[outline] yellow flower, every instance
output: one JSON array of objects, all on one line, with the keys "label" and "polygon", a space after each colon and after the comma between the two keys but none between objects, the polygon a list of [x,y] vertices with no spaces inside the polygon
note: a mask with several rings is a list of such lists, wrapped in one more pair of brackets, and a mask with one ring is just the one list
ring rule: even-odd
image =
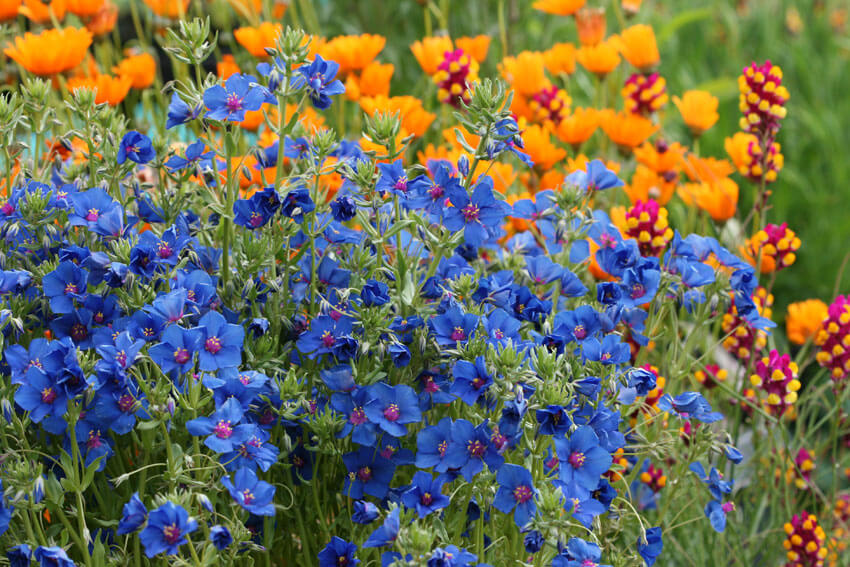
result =
[{"label": "yellow flower", "polygon": [[800,346],[816,336],[828,314],[828,306],[822,301],[818,299],[810,299],[804,301],[793,303],[788,306],[788,311],[786,317],[786,331],[789,341]]},{"label": "yellow flower", "polygon": [[585,5],[586,0],[537,0],[531,5],[535,9],[550,14],[564,16],[568,16],[573,14]]},{"label": "yellow flower", "polygon": [[654,32],[650,26],[642,24],[638,24],[623,30],[620,36],[621,51],[624,58],[631,64],[639,69],[644,70],[650,69],[659,63],[660,57]]},{"label": "yellow flower", "polygon": [[673,101],[680,113],[686,125],[693,131],[694,135],[698,136],[710,128],[718,121],[719,117],[717,110],[719,101],[716,97],[705,91],[695,90],[689,90],[684,93],[681,99],[677,96],[673,96]]},{"label": "yellow flower", "polygon": [[46,30],[37,35],[27,32],[21,37],[15,37],[14,44],[5,48],[4,53],[28,71],[38,75],[45,76],[57,74],[71,69],[79,65],[83,60],[92,41],[92,34],[88,29],[67,27],[61,30],[57,29]]}]

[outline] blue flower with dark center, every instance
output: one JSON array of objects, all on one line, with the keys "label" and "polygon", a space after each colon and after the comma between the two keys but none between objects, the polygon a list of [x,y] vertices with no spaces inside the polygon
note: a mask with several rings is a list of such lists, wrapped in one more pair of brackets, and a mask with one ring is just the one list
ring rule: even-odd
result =
[{"label": "blue flower with dark center", "polygon": [[479,248],[487,238],[495,233],[511,210],[510,204],[496,199],[494,195],[492,178],[483,175],[477,182],[471,196],[461,187],[450,187],[447,191],[447,195],[453,206],[443,210],[443,224],[450,231],[455,232],[463,230],[465,242]]},{"label": "blue flower with dark center", "polygon": [[199,116],[202,110],[202,106],[200,105],[193,109],[189,105],[184,102],[177,92],[173,92],[170,101],[167,112],[166,130],[175,126],[183,124],[195,119]]},{"label": "blue flower with dark center", "polygon": [[230,398],[209,417],[199,417],[186,422],[186,429],[192,436],[206,436],[204,444],[217,453],[225,453],[233,451],[235,447],[247,441],[253,434],[256,428],[255,424],[240,424],[244,417],[244,410],[237,398]]},{"label": "blue flower with dark center", "polygon": [[458,360],[453,367],[452,373],[454,377],[454,381],[451,386],[450,393],[457,396],[468,405],[472,405],[476,403],[482,394],[483,395],[493,382],[493,378],[487,370],[485,357],[481,355],[476,358],[474,363],[463,360]]},{"label": "blue flower with dark center", "polygon": [[503,465],[504,459],[499,453],[496,447],[491,441],[493,436],[491,429],[486,421],[477,426],[466,420],[461,419],[452,424],[452,442],[448,447],[447,452],[451,461],[461,461],[460,472],[467,481],[471,482],[476,475],[482,471],[485,463],[491,471],[496,471]]},{"label": "blue flower with dark center", "polygon": [[210,311],[200,319],[199,324],[196,328],[199,338],[199,369],[207,371],[215,371],[219,369],[238,367],[242,361],[242,349],[244,338],[244,330],[241,326],[228,323],[222,314],[214,311]]},{"label": "blue flower with dark center", "polygon": [[285,216],[291,218],[299,224],[303,223],[304,215],[311,212],[315,209],[315,205],[310,196],[310,191],[306,187],[300,186],[292,189],[283,197],[281,213]]},{"label": "blue flower with dark center", "polygon": [[601,475],[608,470],[613,460],[609,452],[600,446],[599,438],[591,427],[585,425],[577,428],[569,438],[558,438],[554,440],[559,462],[558,472],[560,480],[567,484],[574,483],[578,486],[588,491],[593,491],[598,487]]},{"label": "blue flower with dark center", "polygon": [[331,540],[327,545],[318,555],[319,567],[353,567],[360,564],[360,560],[354,557],[354,555],[358,548],[354,543],[346,541],[339,537],[333,536]]},{"label": "blue flower with dark center", "polygon": [[170,325],[162,335],[160,343],[150,348],[148,352],[150,357],[160,368],[164,374],[170,375],[187,373],[193,367],[195,354],[200,347],[203,338],[197,329],[185,329],[177,325]]},{"label": "blue flower with dark center", "polygon": [[339,68],[339,64],[333,61],[325,61],[318,53],[309,65],[303,65],[297,69],[297,75],[291,79],[291,86],[297,89],[306,88],[309,94],[312,105],[319,110],[329,109],[332,103],[331,96],[342,94],[346,91],[343,83],[335,78]]},{"label": "blue flower with dark center", "polygon": [[401,501],[408,509],[415,509],[419,517],[422,518],[434,512],[447,507],[450,503],[450,498],[442,493],[442,488],[445,482],[440,476],[434,479],[430,473],[423,471],[418,471],[414,476],[410,488],[402,494]]},{"label": "blue flower with dark center", "polygon": [[599,191],[611,188],[620,187],[624,185],[623,181],[619,179],[616,173],[606,167],[603,160],[595,159],[587,163],[586,170],[578,170],[569,174],[566,178],[565,182],[578,187],[587,192]]},{"label": "blue flower with dark center", "polygon": [[338,354],[340,348],[345,346],[345,339],[350,338],[353,328],[352,319],[348,317],[342,317],[337,320],[328,315],[321,315],[312,320],[308,330],[301,334],[296,343],[298,350],[306,354],[309,358],[313,359],[323,354]]},{"label": "blue flower with dark center", "polygon": [[39,546],[33,554],[33,558],[38,562],[40,567],[76,567],[74,561],[70,559],[63,548],[59,547],[51,547]]},{"label": "blue flower with dark center", "polygon": [[401,437],[407,434],[405,424],[421,422],[422,417],[416,393],[410,386],[404,385],[391,386],[382,382],[380,382],[368,387],[369,393],[372,399],[364,405],[364,411],[370,422],[374,423],[385,432],[395,437]]},{"label": "blue flower with dark center", "polygon": [[123,164],[127,159],[138,164],[146,164],[157,156],[153,149],[151,140],[146,135],[134,130],[126,133],[121,140],[117,154],[117,164]]},{"label": "blue flower with dark center", "polygon": [[87,292],[87,286],[88,272],[70,261],[64,261],[59,263],[55,269],[44,276],[42,280],[44,295],[49,298],[51,311],[58,314],[73,313],[75,301],[82,302]]},{"label": "blue flower with dark center", "polygon": [[201,161],[211,159],[214,155],[212,151],[204,152],[206,145],[202,140],[198,139],[186,147],[185,153],[185,157],[174,155],[170,157],[164,164],[172,173],[189,168],[196,169],[198,165]]},{"label": "blue flower with dark center", "polygon": [[331,396],[330,405],[336,411],[345,416],[346,420],[342,430],[338,433],[338,437],[345,437],[350,434],[353,442],[366,446],[374,446],[377,441],[377,425],[369,420],[364,407],[372,398],[370,390],[366,388],[360,388],[350,393],[335,393]]},{"label": "blue flower with dark center", "polygon": [[132,495],[130,500],[123,506],[122,517],[116,531],[117,535],[122,535],[134,532],[140,528],[147,520],[148,516],[148,511],[140,499],[137,491]]},{"label": "blue flower with dark center", "polygon": [[255,515],[262,516],[275,516],[275,511],[273,501],[275,489],[272,485],[259,479],[254,471],[246,466],[237,470],[232,480],[226,477],[221,479],[221,483],[229,492],[232,497],[242,508]]},{"label": "blue flower with dark center", "polygon": [[357,451],[344,454],[342,458],[348,472],[346,476],[342,493],[352,499],[361,500],[366,493],[382,500],[386,495],[395,472],[395,464],[382,456],[372,447],[361,447]]},{"label": "blue flower with dark center", "polygon": [[188,512],[182,507],[171,502],[167,502],[149,514],[147,525],[139,536],[147,557],[151,558],[163,552],[167,555],[178,555],[179,547],[190,542],[187,535],[197,530],[198,524],[196,520],[189,517]]},{"label": "blue flower with dark center", "polygon": [[559,554],[553,560],[552,567],[611,567],[598,563],[601,559],[601,551],[598,545],[583,540],[579,538],[573,537],[568,542],[565,548],[561,549]]},{"label": "blue flower with dark center", "polygon": [[537,510],[535,499],[536,490],[533,485],[532,475],[528,470],[521,466],[513,464],[505,464],[499,469],[496,478],[499,487],[492,505],[507,515],[513,510],[515,523],[520,527],[527,525],[536,514]]},{"label": "blue flower with dark center", "polygon": [[429,322],[429,326],[439,345],[444,346],[455,347],[459,344],[465,344],[474,333],[478,326],[479,318],[477,315],[464,313],[460,307],[450,307],[445,313],[433,317]]},{"label": "blue flower with dark center", "polygon": [[582,346],[582,354],[585,360],[596,361],[600,362],[605,365],[620,364],[626,362],[630,359],[630,349],[628,344],[621,341],[618,335],[613,334],[605,335],[601,343],[597,338],[593,337],[584,342]]},{"label": "blue flower with dark center", "polygon": [[666,394],[658,401],[658,407],[663,411],[674,412],[680,417],[684,419],[695,419],[704,423],[712,423],[723,418],[722,414],[718,412],[713,412],[709,402],[698,392],[686,392],[675,397]]},{"label": "blue flower with dark center", "polygon": [[215,85],[209,88],[204,92],[203,101],[208,110],[205,115],[206,119],[223,121],[240,122],[244,120],[246,112],[259,110],[263,103],[267,101],[267,94],[265,89],[257,84],[253,76],[235,73],[226,80],[225,86]]},{"label": "blue flower with dark center", "polygon": [[219,551],[226,549],[233,541],[233,537],[227,527],[220,525],[214,525],[210,530],[209,539]]}]

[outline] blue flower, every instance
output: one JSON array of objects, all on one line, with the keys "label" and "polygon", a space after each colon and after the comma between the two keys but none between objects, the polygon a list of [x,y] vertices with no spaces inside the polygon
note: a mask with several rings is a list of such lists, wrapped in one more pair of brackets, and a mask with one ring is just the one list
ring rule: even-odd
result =
[{"label": "blue flower", "polygon": [[213,543],[214,547],[220,551],[226,549],[233,541],[233,537],[227,527],[220,525],[216,525],[210,528],[209,540]]},{"label": "blue flower", "polygon": [[38,562],[40,567],[75,567],[75,564],[61,547],[51,547],[39,546],[35,551],[33,555],[34,559]]},{"label": "blue flower", "polygon": [[213,120],[239,122],[244,121],[246,111],[257,111],[267,99],[265,89],[257,84],[254,77],[235,73],[226,80],[225,86],[215,85],[209,88],[204,92],[203,101],[208,110],[204,116],[208,119]]},{"label": "blue flower", "polygon": [[585,490],[592,491],[598,487],[601,475],[608,470],[612,462],[612,456],[599,444],[599,439],[592,427],[584,425],[577,428],[569,438],[558,438],[554,440],[559,462],[559,479],[567,484],[574,483]]},{"label": "blue flower", "polygon": [[695,419],[704,423],[712,423],[723,418],[722,414],[718,412],[713,412],[709,402],[698,392],[686,392],[675,397],[666,394],[659,400],[658,405],[659,409],[668,412],[672,411],[684,419]]},{"label": "blue flower", "polygon": [[452,443],[448,445],[446,452],[448,460],[461,462],[460,472],[467,481],[471,482],[475,475],[481,472],[485,462],[491,471],[496,471],[503,465],[504,459],[499,453],[497,448],[492,442],[492,432],[486,421],[477,426],[466,420],[461,419],[452,424]]},{"label": "blue flower", "polygon": [[132,495],[130,500],[123,506],[122,517],[116,531],[117,535],[122,535],[134,532],[140,528],[148,518],[148,513],[147,509],[140,499],[137,491]]},{"label": "blue flower", "polygon": [[117,164],[123,164],[127,159],[138,164],[143,164],[147,163],[157,156],[153,149],[151,140],[145,135],[134,130],[126,133],[121,140],[117,154]]},{"label": "blue flower", "polygon": [[584,342],[582,346],[582,354],[585,360],[596,361],[600,362],[605,365],[619,364],[629,361],[631,353],[628,344],[621,341],[618,335],[612,334],[604,335],[604,339],[600,342],[597,338],[593,337]]},{"label": "blue flower", "polygon": [[360,294],[363,305],[368,307],[384,305],[390,301],[389,288],[385,283],[371,279],[367,280],[362,289]]},{"label": "blue flower", "polygon": [[309,65],[303,65],[297,69],[298,75],[292,78],[291,86],[297,89],[306,88],[308,92],[313,106],[320,110],[328,109],[332,103],[330,96],[342,94],[346,91],[343,83],[335,78],[339,68],[339,64],[333,61],[325,61],[318,53]]},{"label": "blue flower", "polygon": [[9,549],[6,554],[6,557],[11,567],[29,567],[31,562],[32,554],[31,548],[26,544],[19,544]]},{"label": "blue flower", "polygon": [[534,487],[531,473],[523,467],[515,464],[505,464],[499,469],[496,479],[499,487],[492,505],[507,515],[514,510],[514,519],[517,526],[522,527],[528,524],[535,515],[537,511],[535,500],[536,489]]},{"label": "blue flower", "polygon": [[199,369],[207,371],[215,371],[219,369],[238,367],[242,360],[242,347],[244,339],[244,329],[239,325],[229,324],[219,312],[210,311],[200,319],[199,326],[195,328],[199,335],[198,343],[203,347],[199,349]]},{"label": "blue flower", "polygon": [[363,407],[373,398],[368,388],[360,388],[350,393],[334,393],[331,397],[330,404],[333,409],[346,417],[346,422],[337,437],[344,437],[350,434],[353,442],[366,446],[374,446],[377,440],[377,424],[370,422]]},{"label": "blue flower", "polygon": [[251,437],[256,427],[252,424],[240,424],[244,416],[244,410],[238,399],[230,398],[209,417],[198,417],[186,423],[186,427],[189,433],[194,436],[206,436],[204,444],[217,453],[227,453],[232,451]]},{"label": "blue flower", "polygon": [[14,508],[12,505],[7,505],[5,494],[3,492],[2,479],[0,479],[0,536],[8,530]]},{"label": "blue flower", "polygon": [[526,270],[533,283],[537,285],[545,285],[561,278],[564,268],[553,262],[547,257],[542,255],[533,257],[526,257]]},{"label": "blue flower", "polygon": [[543,546],[545,540],[541,532],[536,530],[532,530],[526,534],[523,539],[523,544],[526,551],[533,554],[538,552]]},{"label": "blue flower", "polygon": [[395,465],[388,459],[381,456],[379,452],[370,447],[361,447],[357,451],[345,454],[342,458],[348,472],[345,479],[343,494],[357,500],[362,499],[365,493],[380,499],[386,496],[395,471]]},{"label": "blue flower", "polygon": [[589,192],[624,186],[624,182],[617,177],[616,173],[608,169],[601,160],[595,159],[588,163],[585,171],[578,170],[572,173],[567,176],[565,182],[576,186],[587,192]]},{"label": "blue flower", "polygon": [[190,543],[187,535],[197,530],[198,524],[196,520],[189,517],[188,512],[182,507],[171,502],[167,502],[149,514],[147,526],[142,531],[139,536],[147,557],[151,558],[164,552],[168,555],[178,555],[180,545]]},{"label": "blue flower", "polygon": [[436,511],[447,507],[450,503],[450,498],[442,493],[442,488],[445,482],[440,476],[434,479],[430,473],[423,471],[418,471],[413,478],[411,487],[402,495],[401,500],[404,505],[410,509],[415,509],[419,517],[422,518]]},{"label": "blue flower", "polygon": [[418,176],[413,179],[409,179],[402,164],[402,160],[398,159],[391,164],[379,163],[378,166],[381,173],[374,190],[384,193],[388,193],[399,196],[406,207],[413,209],[426,208],[433,200],[428,192],[429,182],[424,176]]},{"label": "blue flower", "polygon": [[714,530],[719,533],[724,533],[727,521],[727,514],[735,509],[734,503],[730,502],[721,503],[719,500],[710,500],[705,508],[704,512]]},{"label": "blue flower", "polygon": [[369,393],[372,398],[364,407],[364,411],[370,422],[377,424],[380,429],[395,437],[401,437],[407,434],[406,424],[420,422],[422,418],[416,393],[410,386],[404,385],[391,386],[382,382],[369,386]]},{"label": "blue flower", "polygon": [[166,130],[175,126],[183,124],[195,119],[200,115],[203,106],[199,105],[193,109],[184,102],[177,92],[173,92],[170,101],[167,112]]},{"label": "blue flower", "polygon": [[611,567],[604,565],[600,565],[601,555],[601,551],[598,545],[583,540],[579,538],[571,538],[564,549],[561,549],[559,555],[555,557],[552,563],[552,567]]},{"label": "blue flower", "polygon": [[439,345],[443,346],[456,347],[459,343],[465,344],[475,331],[478,325],[479,317],[473,314],[464,313],[460,307],[452,307],[442,314],[434,317],[429,321],[429,326]]},{"label": "blue flower", "polygon": [[662,552],[663,548],[662,532],[661,527],[654,527],[646,530],[645,537],[640,537],[637,542],[638,551],[647,566],[652,567]]},{"label": "blue flower", "polygon": [[544,408],[536,410],[536,418],[539,424],[539,433],[543,435],[555,435],[564,436],[568,431],[572,423],[568,411],[564,406],[551,404]]},{"label": "blue flower", "polygon": [[411,362],[411,353],[408,347],[399,343],[391,343],[387,349],[388,354],[390,354],[394,365],[398,368],[406,367]]},{"label": "blue flower", "polygon": [[222,485],[227,489],[234,500],[244,509],[255,515],[262,516],[275,516],[275,511],[273,501],[275,489],[272,485],[259,479],[254,471],[247,467],[243,467],[236,471],[232,481],[226,477],[221,479]]},{"label": "blue flower", "polygon": [[50,307],[53,312],[59,314],[70,313],[74,311],[74,300],[82,302],[86,295],[87,287],[88,272],[84,270],[71,261],[64,261],[59,263],[55,269],[44,276],[42,282],[44,294],[50,301]]},{"label": "blue flower", "polygon": [[722,474],[713,466],[707,475],[702,464],[698,462],[694,462],[688,468],[699,477],[701,481],[708,485],[709,491],[714,499],[720,501],[723,499],[723,495],[731,493],[733,486],[733,482],[722,480]]},{"label": "blue flower", "polygon": [[354,557],[357,547],[354,543],[348,542],[337,536],[333,536],[331,540],[323,550],[318,555],[319,563],[319,567],[353,567],[359,564],[360,560]]},{"label": "blue flower", "polygon": [[390,512],[381,526],[371,533],[367,540],[363,545],[364,548],[375,547],[381,547],[391,545],[397,537],[400,529],[400,508],[395,508]]},{"label": "blue flower", "polygon": [[417,451],[415,464],[417,468],[433,468],[437,472],[443,473],[450,469],[459,468],[468,459],[463,451],[448,451],[452,444],[452,419],[444,416],[436,425],[428,426],[421,430],[417,437]]},{"label": "blue flower", "polygon": [[210,151],[204,152],[206,145],[202,140],[199,139],[188,145],[185,152],[185,157],[181,157],[177,155],[172,156],[163,164],[172,172],[179,171],[191,167],[196,167],[199,162],[205,160],[212,158],[214,152]]},{"label": "blue flower", "polygon": [[315,205],[310,196],[310,191],[306,187],[300,186],[292,189],[285,195],[282,201],[282,214],[300,224],[303,223],[304,215],[311,212],[315,209]]},{"label": "blue flower", "polygon": [[486,391],[493,382],[493,378],[487,370],[485,357],[481,355],[476,358],[474,363],[463,360],[459,360],[455,363],[452,373],[454,377],[454,381],[451,386],[450,393],[457,396],[468,405],[473,405]]},{"label": "blue flower", "polygon": [[357,207],[353,198],[348,195],[340,195],[330,203],[331,209],[334,219],[340,222],[344,222],[352,219],[356,214]]},{"label": "blue flower", "polygon": [[185,329],[176,325],[170,325],[163,334],[160,343],[149,349],[149,354],[152,359],[160,368],[165,375],[183,374],[191,370],[194,363],[194,356],[200,346],[202,337],[197,329]]},{"label": "blue flower", "polygon": [[281,203],[278,194],[273,187],[268,187],[263,190],[253,194],[249,199],[238,199],[234,204],[234,222],[238,225],[243,226],[252,230],[266,225],[273,217],[280,207]]},{"label": "blue flower", "polygon": [[[310,324],[310,328],[299,336],[296,345],[299,351],[307,354],[310,359],[323,354],[340,354],[339,350],[344,344],[344,339],[349,338],[352,331],[352,320],[348,317],[342,317],[337,320],[327,315],[319,315]],[[341,361],[343,357],[337,356]]]},{"label": "blue flower", "polygon": [[447,194],[453,206],[445,209],[443,213],[443,224],[450,231],[455,232],[463,230],[465,242],[478,248],[490,236],[494,234],[511,210],[510,205],[503,201],[497,200],[494,195],[492,178],[483,175],[475,185],[471,196],[461,187],[450,187]]},{"label": "blue flower", "polygon": [[354,502],[352,517],[352,521],[359,524],[368,524],[374,521],[380,515],[376,505],[366,500],[359,500]]},{"label": "blue flower", "polygon": [[59,419],[64,415],[67,409],[67,397],[66,390],[51,379],[41,370],[34,365],[26,374],[24,381],[15,393],[14,398],[16,404],[26,411],[30,412],[29,417],[35,423],[39,423],[46,418],[52,416]]},{"label": "blue flower", "polygon": [[[472,567],[472,562],[477,561],[477,556],[469,552],[465,549],[461,549],[454,545],[449,545],[444,548],[435,548],[425,566],[428,567]],[[489,567],[483,563],[476,567]]]}]

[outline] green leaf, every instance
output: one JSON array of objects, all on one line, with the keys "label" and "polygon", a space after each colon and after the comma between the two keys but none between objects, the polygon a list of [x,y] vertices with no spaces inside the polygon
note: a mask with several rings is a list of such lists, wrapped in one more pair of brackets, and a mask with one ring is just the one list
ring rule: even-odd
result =
[{"label": "green leaf", "polygon": [[657,39],[658,43],[662,43],[671,38],[676,33],[678,29],[686,25],[710,18],[714,13],[713,8],[697,8],[679,14],[661,27],[657,35]]}]

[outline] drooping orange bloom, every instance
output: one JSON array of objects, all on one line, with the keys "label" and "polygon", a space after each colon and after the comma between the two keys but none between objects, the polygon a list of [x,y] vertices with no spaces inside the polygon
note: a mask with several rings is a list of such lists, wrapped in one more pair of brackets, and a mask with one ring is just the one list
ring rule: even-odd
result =
[{"label": "drooping orange bloom", "polygon": [[87,88],[96,90],[95,102],[98,104],[107,103],[111,106],[115,106],[121,103],[127,95],[132,85],[132,77],[120,76],[117,77],[105,74],[99,74],[91,78],[82,77],[74,77],[68,80],[67,85],[68,90],[72,92],[79,88]]},{"label": "drooping orange bloom", "polygon": [[715,158],[701,158],[690,152],[682,161],[681,165],[682,169],[691,181],[713,183],[734,173],[735,169],[727,160],[719,160]]},{"label": "drooping orange bloom", "polygon": [[633,205],[638,201],[646,201],[649,199],[653,199],[661,205],[665,205],[673,195],[676,185],[675,179],[669,180],[654,171],[649,167],[643,164],[638,164],[630,182],[623,188]]},{"label": "drooping orange bloom", "polygon": [[814,338],[820,329],[824,321],[828,316],[828,306],[822,301],[818,299],[809,299],[807,300],[793,303],[788,306],[788,311],[786,317],[786,331],[789,341],[798,345],[802,345],[807,341]]},{"label": "drooping orange bloom", "polygon": [[757,137],[753,134],[742,132],[737,132],[731,137],[726,138],[724,144],[724,148],[734,164],[736,169],[746,175],[746,173],[752,165],[753,157],[750,151],[751,144],[759,145]]},{"label": "drooping orange bloom", "polygon": [[266,48],[273,48],[279,35],[282,33],[282,23],[263,22],[258,27],[242,27],[238,28],[233,31],[234,36],[238,43],[244,47],[250,54],[256,57],[267,57]]},{"label": "drooping orange bloom", "polygon": [[143,0],[146,5],[157,15],[165,18],[174,19],[182,18],[186,13],[191,0]]},{"label": "drooping orange bloom", "polygon": [[414,42],[410,47],[415,57],[425,73],[430,76],[436,73],[440,64],[445,58],[445,53],[454,50],[451,38],[444,36],[434,36],[432,37],[426,37],[419,41]]},{"label": "drooping orange bloom", "polygon": [[364,69],[371,64],[384,47],[386,43],[386,38],[380,35],[370,34],[363,34],[359,35],[350,35],[338,36],[330,40],[322,47],[320,54],[327,59],[335,61],[340,65],[339,73],[343,75]]},{"label": "drooping orange bloom", "polygon": [[86,21],[86,28],[90,30],[94,36],[102,36],[112,32],[117,22],[119,10],[117,5],[110,0],[106,0],[102,5],[100,10]]},{"label": "drooping orange bloom", "polygon": [[599,43],[605,38],[607,25],[605,12],[604,8],[592,7],[584,7],[575,14],[576,25],[580,44],[583,46],[593,46]]},{"label": "drooping orange bloom", "polygon": [[653,124],[651,120],[642,116],[625,112],[615,112],[611,110],[600,111],[600,126],[608,137],[621,148],[625,150],[631,150],[642,144],[659,129],[658,125]]},{"label": "drooping orange bloom", "polygon": [[705,91],[695,90],[689,90],[684,93],[681,99],[677,96],[673,96],[673,101],[680,113],[685,123],[697,137],[709,129],[718,121],[719,115],[717,111],[719,102],[717,98]]},{"label": "drooping orange bloom", "polygon": [[534,164],[535,169],[541,172],[545,172],[549,170],[557,163],[566,158],[568,152],[552,143],[550,133],[547,129],[539,125],[529,125],[523,132],[522,137],[524,145],[523,151],[529,155]]},{"label": "drooping orange bloom", "polygon": [[22,2],[22,0],[5,0],[0,3],[0,21],[5,21],[16,18]]},{"label": "drooping orange bloom", "polygon": [[642,70],[648,70],[658,64],[660,57],[654,32],[650,26],[642,24],[638,24],[623,30],[620,36],[621,49],[623,57],[634,66]]},{"label": "drooping orange bloom", "polygon": [[66,7],[67,11],[81,17],[89,17],[95,15],[103,6],[106,0],[65,0]]},{"label": "drooping orange bloom", "polygon": [[56,0],[48,4],[44,3],[39,0],[23,0],[23,4],[19,6],[18,12],[26,17],[30,20],[36,23],[49,23],[52,21],[51,12],[54,18],[60,21],[64,18],[66,11],[66,0]]},{"label": "drooping orange bloom", "polygon": [[26,32],[23,37],[15,37],[14,44],[5,48],[4,53],[28,71],[38,75],[45,76],[57,74],[71,69],[79,65],[83,60],[92,41],[92,34],[88,29],[67,27],[61,30],[57,29],[46,30],[36,35]]},{"label": "drooping orange bloom", "polygon": [[586,0],[537,0],[531,5],[535,9],[550,14],[564,16],[572,15],[585,5]]},{"label": "drooping orange bloom", "polygon": [[455,40],[455,46],[461,49],[472,57],[472,59],[479,63],[483,62],[486,59],[491,40],[490,36],[484,35],[479,35],[474,37],[460,37]]},{"label": "drooping orange bloom", "polygon": [[576,56],[577,61],[589,71],[600,77],[603,77],[615,69],[620,64],[620,58],[617,47],[610,37],[609,39],[592,46],[583,46],[577,51]]},{"label": "drooping orange bloom", "polygon": [[696,206],[700,209],[707,212],[716,222],[723,222],[734,216],[736,211],[739,193],[738,184],[726,177],[713,182],[687,183],[681,186],[678,191],[679,196],[688,206]]},{"label": "drooping orange bloom", "polygon": [[576,47],[571,43],[557,43],[548,50],[543,53],[545,67],[552,75],[565,74],[571,74],[575,72],[576,62]]},{"label": "drooping orange bloom", "polygon": [[593,108],[575,108],[572,113],[562,119],[555,132],[559,139],[568,144],[576,148],[586,141],[596,130],[598,126],[598,112]]},{"label": "drooping orange bloom", "polygon": [[502,75],[519,94],[528,97],[534,95],[546,86],[545,69],[545,60],[543,54],[539,52],[524,51],[513,57],[505,57],[499,66]]},{"label": "drooping orange bloom", "polygon": [[375,97],[363,97],[360,101],[360,106],[367,114],[372,115],[377,112],[383,112],[398,113],[402,124],[402,128],[411,134],[421,138],[436,118],[435,114],[430,113],[425,110],[420,100],[411,96],[401,96],[395,97],[377,96]]},{"label": "drooping orange bloom", "polygon": [[677,172],[680,168],[683,157],[687,149],[677,142],[671,144],[661,141],[655,144],[651,144],[647,142],[635,149],[634,153],[637,160],[648,167],[655,172],[661,174],[667,172]]},{"label": "drooping orange bloom", "polygon": [[138,54],[130,54],[117,65],[112,68],[112,72],[118,75],[129,76],[132,80],[131,88],[138,89],[144,89],[152,85],[155,79],[156,71],[156,62],[152,56],[148,53],[140,53]]}]

